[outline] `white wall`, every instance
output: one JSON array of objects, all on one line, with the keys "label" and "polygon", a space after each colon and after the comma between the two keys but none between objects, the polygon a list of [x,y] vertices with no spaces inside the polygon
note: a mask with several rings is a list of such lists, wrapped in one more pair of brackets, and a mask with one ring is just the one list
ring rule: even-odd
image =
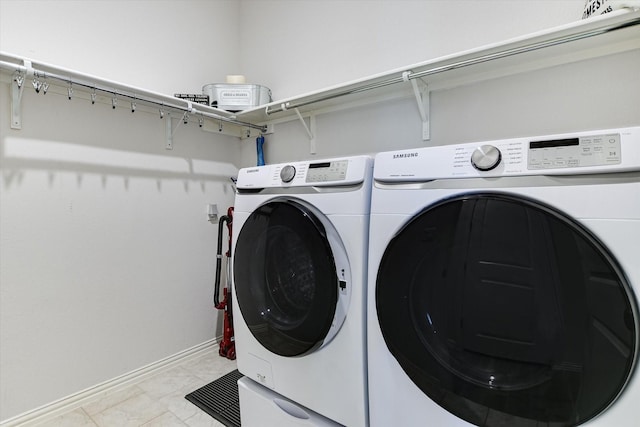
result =
[{"label": "white wall", "polygon": [[[472,48],[581,20],[583,0],[517,1],[484,0],[480,1],[435,0],[429,1],[383,1],[355,0],[339,2],[316,0],[293,2],[273,0],[243,0],[242,69],[254,82],[270,86],[276,98],[285,98]],[[635,76],[640,65],[639,51],[500,78],[431,93],[431,139],[425,143],[421,138],[421,124],[414,98],[410,97],[355,109],[317,115],[316,142],[318,154],[310,155],[308,137],[298,120],[275,125],[276,133],[266,136],[265,161],[273,163],[292,160],[369,153],[397,149],[612,127],[640,124],[640,117],[635,106],[640,92],[640,80]],[[255,141],[244,140],[242,144],[242,166],[255,165]]]},{"label": "white wall", "polygon": [[[209,340],[222,333],[219,312],[212,307],[217,226],[206,221],[206,203],[217,203],[221,211],[234,203],[229,177],[236,175],[239,156],[238,139],[199,131],[197,124],[182,125],[175,131],[173,151],[165,150],[165,120],[158,119],[157,109],[146,110],[141,104],[133,115],[124,104],[114,112],[108,102],[91,105],[78,89],[70,102],[63,88],[36,95],[27,80],[23,101],[23,130],[10,129],[9,79],[0,83],[0,421],[139,368]],[[161,92],[199,92],[202,85],[236,72],[238,4],[233,1],[1,1],[0,6],[0,50]],[[223,33],[222,43],[212,42]]]},{"label": "white wall", "polygon": [[271,88],[275,99],[281,99],[438,57],[578,20],[582,15],[583,0],[350,0],[343,1],[309,0],[296,1],[277,0],[242,0],[241,5],[242,26],[241,39],[241,68],[251,82],[265,85]]},{"label": "white wall", "polygon": [[167,94],[180,93],[200,93],[204,84],[224,81],[226,74],[239,74],[239,22],[240,2],[233,0],[81,0],[0,0],[0,50],[50,63],[108,79]]}]

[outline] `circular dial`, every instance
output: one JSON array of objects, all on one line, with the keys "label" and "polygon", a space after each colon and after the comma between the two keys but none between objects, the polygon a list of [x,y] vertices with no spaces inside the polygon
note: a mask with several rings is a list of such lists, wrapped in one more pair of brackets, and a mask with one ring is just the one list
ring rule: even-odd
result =
[{"label": "circular dial", "polygon": [[474,150],[471,157],[471,162],[473,166],[477,169],[481,171],[489,171],[493,169],[498,166],[501,160],[501,154],[500,150],[496,147],[491,145],[482,145]]},{"label": "circular dial", "polygon": [[282,169],[280,173],[280,177],[283,182],[287,183],[292,181],[295,175],[296,171],[295,167],[291,165],[287,165],[282,168]]}]

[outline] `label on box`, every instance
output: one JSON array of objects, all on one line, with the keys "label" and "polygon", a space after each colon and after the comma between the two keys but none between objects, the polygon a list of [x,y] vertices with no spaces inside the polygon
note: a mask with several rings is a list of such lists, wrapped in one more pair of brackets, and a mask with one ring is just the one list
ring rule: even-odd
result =
[{"label": "label on box", "polygon": [[250,90],[242,90],[235,89],[231,90],[224,90],[219,93],[220,97],[218,101],[218,105],[231,105],[235,106],[240,105],[250,105],[252,100],[252,94]]},{"label": "label on box", "polygon": [[174,97],[201,104],[209,105],[209,96],[205,94],[185,94],[175,93]]}]

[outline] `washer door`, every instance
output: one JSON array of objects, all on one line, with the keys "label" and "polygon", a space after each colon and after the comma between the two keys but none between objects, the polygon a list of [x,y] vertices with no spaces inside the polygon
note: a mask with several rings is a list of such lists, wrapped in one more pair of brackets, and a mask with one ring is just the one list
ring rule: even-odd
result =
[{"label": "washer door", "polygon": [[554,209],[529,199],[498,193],[474,193],[445,200],[425,209],[398,232],[385,250],[377,276],[376,307],[382,334],[390,351],[413,382],[431,399],[458,417],[480,426],[578,425],[596,416],[613,402],[625,386],[633,368],[637,349],[637,310],[630,287],[622,271],[607,249],[581,225]]},{"label": "washer door", "polygon": [[234,254],[234,284],[238,304],[244,320],[254,337],[269,351],[282,356],[296,356],[305,354],[321,346],[332,336],[330,332],[339,328],[345,315],[338,303],[341,286],[346,286],[346,282],[338,278],[334,256],[330,241],[335,232],[328,233],[324,224],[310,208],[297,201],[281,198],[262,205],[250,215],[239,233]]}]

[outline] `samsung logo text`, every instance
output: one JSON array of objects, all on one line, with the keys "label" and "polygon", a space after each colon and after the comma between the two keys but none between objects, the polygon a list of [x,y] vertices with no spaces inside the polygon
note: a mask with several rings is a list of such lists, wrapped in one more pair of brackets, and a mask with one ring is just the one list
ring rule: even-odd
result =
[{"label": "samsung logo text", "polygon": [[418,157],[419,153],[415,152],[411,152],[413,153],[405,153],[393,154],[393,159],[403,158],[407,158]]}]

